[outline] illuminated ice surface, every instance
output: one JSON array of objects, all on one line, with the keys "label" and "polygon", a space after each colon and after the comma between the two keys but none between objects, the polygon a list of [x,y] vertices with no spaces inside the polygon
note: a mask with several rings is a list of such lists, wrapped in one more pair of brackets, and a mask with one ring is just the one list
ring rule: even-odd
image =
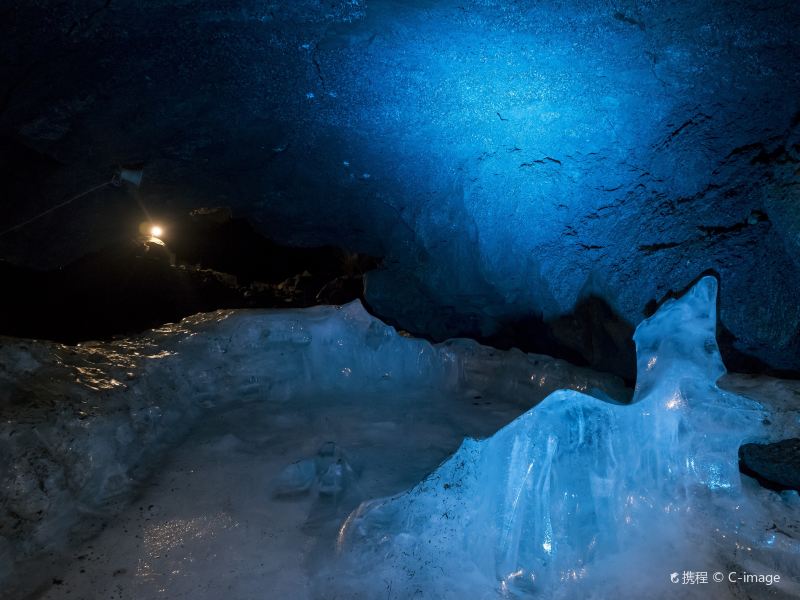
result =
[{"label": "illuminated ice surface", "polygon": [[[625,391],[617,380],[546,357],[498,351],[462,339],[438,345],[402,336],[367,314],[360,305],[281,311],[230,311],[201,315],[131,340],[69,348],[53,344],[4,340],[0,346],[0,446],[4,459],[0,482],[0,573],[5,597],[21,597],[37,587],[34,598],[63,599],[373,598],[654,597],[788,598],[798,595],[798,494],[775,494],[739,477],[735,455],[741,440],[798,435],[797,384],[762,378],[731,377],[728,384],[764,401],[764,407],[714,386],[723,369],[714,341],[714,280],[703,280],[688,296],[666,305],[637,330],[640,376],[635,405],[625,405]],[[781,584],[727,583],[687,586],[669,583],[670,573],[687,571],[781,573]],[[97,536],[82,542],[99,521],[107,524]]]},{"label": "illuminated ice surface", "polygon": [[[44,585],[46,598],[156,598],[167,597],[218,598],[232,590],[233,597],[252,597],[267,586],[296,598],[308,584],[313,547],[333,550],[340,522],[363,500],[401,491],[419,481],[456,449],[465,435],[486,437],[557,388],[568,387],[624,399],[626,392],[619,380],[543,356],[493,350],[464,339],[436,345],[401,335],[369,315],[356,301],[346,306],[292,310],[224,311],[195,316],[136,338],[71,347],[29,340],[0,339],[0,584],[3,600],[26,597],[31,588]],[[81,546],[79,542],[105,524],[103,534]]]},{"label": "illuminated ice surface", "polygon": [[[398,597],[463,598],[523,597],[590,598],[668,596],[731,597],[737,587],[713,581],[715,571],[727,575],[733,570],[783,575],[785,585],[748,591],[749,596],[798,593],[799,542],[771,522],[761,507],[743,493],[738,470],[738,448],[745,441],[763,439],[767,414],[760,404],[716,387],[724,369],[715,339],[717,280],[706,276],[679,300],[671,300],[636,329],[638,381],[632,405],[619,406],[573,391],[558,391],[485,441],[466,440],[459,450],[430,476],[406,493],[362,504],[343,525],[339,542],[348,574],[330,580],[358,583],[347,590],[350,597],[377,598],[382,590]],[[702,572],[702,582],[683,585],[684,571]],[[352,576],[358,571],[369,571],[368,588]],[[671,582],[670,574],[678,572],[681,582]]]}]

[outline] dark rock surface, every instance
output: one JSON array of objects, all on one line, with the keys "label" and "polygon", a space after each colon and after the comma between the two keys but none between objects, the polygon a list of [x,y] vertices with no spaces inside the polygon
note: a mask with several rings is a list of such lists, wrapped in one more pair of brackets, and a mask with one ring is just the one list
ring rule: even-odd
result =
[{"label": "dark rock surface", "polygon": [[[144,163],[145,177],[140,189],[108,188],[0,238],[0,254],[17,263],[54,267],[135,229],[145,211],[166,221],[192,206],[227,205],[275,240],[298,245],[336,244],[386,258],[383,268],[367,277],[367,300],[376,313],[408,330],[438,338],[462,334],[488,339],[526,322],[593,365],[602,363],[622,374],[632,365],[630,349],[616,324],[637,324],[649,306],[711,269],[721,277],[720,320],[728,335],[722,351],[728,365],[763,364],[778,369],[800,369],[800,44],[800,5],[793,2],[567,1],[563,2],[334,0],[177,2],[14,0],[0,8],[5,33],[0,42],[1,229],[6,229],[108,178],[119,164]],[[600,332],[578,319],[582,303],[599,300],[611,316]]]},{"label": "dark rock surface", "polygon": [[800,438],[793,438],[770,444],[744,444],[739,451],[741,470],[746,474],[756,478],[767,487],[778,490],[795,490],[800,491]]}]

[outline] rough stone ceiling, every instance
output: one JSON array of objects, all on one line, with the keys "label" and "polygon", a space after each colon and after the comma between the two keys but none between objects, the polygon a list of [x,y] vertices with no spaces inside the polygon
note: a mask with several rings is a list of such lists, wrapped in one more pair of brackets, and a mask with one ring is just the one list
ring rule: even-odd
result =
[{"label": "rough stone ceiling", "polygon": [[[794,2],[512,2],[488,0],[405,2],[383,0],[172,2],[110,0],[93,2],[10,2],[2,12],[8,34],[0,41],[0,134],[4,140],[2,230],[108,178],[120,164],[144,163],[146,176],[139,190],[109,188],[0,239],[0,254],[21,263],[53,266],[125,234],[146,210],[165,219],[190,207],[226,205],[278,241],[309,245],[334,243],[385,257],[384,269],[369,276],[366,297],[375,311],[405,328],[437,337],[491,334],[507,323],[532,316],[551,322],[571,313],[587,297],[597,297],[629,328],[640,321],[648,305],[713,269],[721,278],[720,318],[730,337],[729,348],[781,369],[800,369],[800,204],[797,197],[800,150],[800,7]],[[627,331],[606,337],[627,340]]]}]

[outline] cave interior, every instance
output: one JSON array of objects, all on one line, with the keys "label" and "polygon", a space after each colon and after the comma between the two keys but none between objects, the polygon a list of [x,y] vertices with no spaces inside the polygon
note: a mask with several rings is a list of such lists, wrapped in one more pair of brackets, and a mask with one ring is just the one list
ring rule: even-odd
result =
[{"label": "cave interior", "polygon": [[155,0],[5,0],[0,10],[0,595],[4,600],[341,599],[641,598],[788,599],[800,596],[800,3],[783,0]]}]

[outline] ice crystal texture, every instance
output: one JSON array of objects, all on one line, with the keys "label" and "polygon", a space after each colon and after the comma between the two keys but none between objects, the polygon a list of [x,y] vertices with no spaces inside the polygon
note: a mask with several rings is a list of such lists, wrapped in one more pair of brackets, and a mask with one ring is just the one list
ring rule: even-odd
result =
[{"label": "ice crystal texture", "polygon": [[[741,443],[762,436],[764,413],[759,403],[719,389],[715,383],[725,371],[715,339],[717,281],[705,276],[681,298],[670,300],[636,329],[638,384],[631,405],[609,403],[573,390],[558,391],[484,441],[466,440],[456,453],[416,487],[395,497],[365,502],[344,522],[339,541],[345,566],[358,564],[372,573],[371,580],[401,597],[496,597],[498,591],[512,596],[581,597],[680,592],[670,580],[670,572],[723,570],[740,546],[755,545],[752,538],[758,534],[741,527],[749,516],[738,470],[737,452]],[[704,594],[729,594],[723,585],[698,590]]]}]

